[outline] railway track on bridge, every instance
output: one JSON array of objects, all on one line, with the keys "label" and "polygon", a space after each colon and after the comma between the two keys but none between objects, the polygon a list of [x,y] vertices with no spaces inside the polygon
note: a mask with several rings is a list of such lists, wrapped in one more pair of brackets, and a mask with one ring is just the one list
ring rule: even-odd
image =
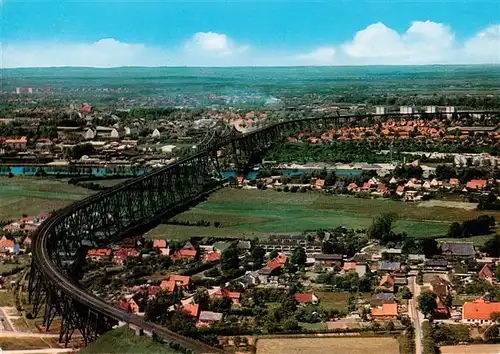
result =
[{"label": "railway track on bridge", "polygon": [[[140,224],[144,224],[163,217],[168,211],[172,216],[179,212],[179,206],[194,202],[213,188],[214,179],[211,173],[218,168],[217,151],[227,146],[234,159],[249,160],[254,152],[268,148],[273,142],[282,141],[285,136],[299,127],[311,127],[317,123],[326,127],[330,124],[338,125],[351,124],[367,119],[377,121],[389,118],[408,117],[415,116],[410,114],[389,114],[381,116],[373,115],[337,116],[314,118],[279,122],[243,135],[234,131],[225,131],[222,135],[212,134],[190,155],[172,164],[116,186],[111,189],[75,203],[58,211],[42,224],[34,239],[29,291],[29,298],[35,315],[41,308],[45,308],[44,323],[48,329],[53,318],[58,314],[62,319],[59,340],[68,342],[74,331],[80,331],[87,344],[118,322],[124,322],[199,353],[224,353],[221,349],[214,348],[192,338],[186,337],[113,306],[102,299],[88,292],[69,276],[69,271],[63,260],[72,259],[76,265],[84,247],[103,247],[117,241],[120,235]],[[499,112],[457,112],[456,116],[463,115],[488,115],[488,119],[495,119],[498,125]],[[438,113],[426,115],[440,117]]]}]

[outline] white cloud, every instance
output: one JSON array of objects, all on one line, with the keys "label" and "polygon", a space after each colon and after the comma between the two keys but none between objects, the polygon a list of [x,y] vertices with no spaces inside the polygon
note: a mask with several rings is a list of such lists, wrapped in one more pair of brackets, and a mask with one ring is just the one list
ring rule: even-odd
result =
[{"label": "white cloud", "polygon": [[444,24],[427,21],[416,21],[402,34],[381,23],[372,24],[354,34],[353,39],[339,45],[325,45],[305,51],[279,52],[279,45],[271,51],[248,46],[235,41],[226,34],[211,32],[198,32],[177,47],[164,48],[135,43],[127,43],[111,38],[101,39],[92,43],[41,42],[0,43],[0,67],[92,66],[97,67],[128,66],[234,66],[255,65],[259,66],[324,65],[434,64],[500,63],[500,25],[493,25],[480,31],[473,36],[460,43],[456,39],[451,29]]},{"label": "white cloud", "polygon": [[416,20],[405,33],[401,34],[389,28],[382,23],[373,24],[357,32],[352,41],[342,45],[342,49],[346,56],[364,62],[371,62],[374,64],[409,64],[446,63],[451,59],[450,52],[453,48],[455,40],[453,34],[450,29],[442,24],[429,21],[421,22]]},{"label": "white cloud", "polygon": [[227,35],[213,32],[197,32],[185,45],[186,50],[191,52],[200,53],[219,56],[223,57],[244,52],[250,48],[247,46],[237,46],[229,39]]},{"label": "white cloud", "polygon": [[336,53],[335,49],[331,47],[320,47],[310,52],[298,55],[297,58],[299,62],[303,62],[305,66],[306,65],[330,65],[334,64],[335,53]]},{"label": "white cloud", "polygon": [[492,25],[476,34],[476,35],[465,43],[463,52],[466,62],[473,63],[500,63],[500,24],[498,25]]}]

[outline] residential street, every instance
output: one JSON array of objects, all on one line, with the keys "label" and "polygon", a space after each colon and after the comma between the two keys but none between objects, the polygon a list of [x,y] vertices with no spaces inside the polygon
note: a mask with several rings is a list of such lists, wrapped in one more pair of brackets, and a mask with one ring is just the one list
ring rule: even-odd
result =
[{"label": "residential street", "polygon": [[418,304],[417,303],[417,298],[420,294],[420,287],[415,281],[415,277],[409,277],[409,286],[413,294],[413,298],[409,300],[409,315],[415,329],[415,344],[416,354],[422,354],[422,333],[421,324],[424,317],[422,313],[417,309]]}]

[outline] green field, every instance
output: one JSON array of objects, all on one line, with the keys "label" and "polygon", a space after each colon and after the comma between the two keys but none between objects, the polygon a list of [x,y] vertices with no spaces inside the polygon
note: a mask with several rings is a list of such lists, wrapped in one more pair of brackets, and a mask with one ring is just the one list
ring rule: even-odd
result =
[{"label": "green field", "polygon": [[370,299],[372,295],[369,293],[363,293],[353,294],[346,292],[314,292],[318,297],[320,302],[319,303],[323,308],[328,309],[334,309],[340,311],[344,311],[347,309],[349,297],[353,295],[357,298]]},{"label": "green field", "polygon": [[67,179],[58,179],[27,177],[15,177],[11,178],[5,177],[0,177],[0,220],[10,220],[20,218],[24,213],[31,216],[44,212],[50,212],[58,209],[92,194],[93,192],[84,188],[74,186],[67,183]]},{"label": "green field", "polygon": [[[383,199],[365,199],[311,192],[305,193],[288,193],[269,190],[248,190],[225,188],[211,195],[207,201],[186,212],[175,217],[174,220],[194,222],[205,220],[211,223],[211,227],[190,227],[174,225],[162,225],[148,233],[151,238],[188,238],[194,236],[249,237],[264,237],[271,233],[297,233],[308,229],[331,228],[343,225],[349,228],[367,228],[376,216],[386,212],[395,212],[401,217],[396,224],[395,230],[404,232],[413,237],[439,236],[445,235],[450,222],[475,218],[482,214],[489,214],[499,218],[500,212],[480,212],[476,210],[438,206],[434,207],[419,207],[417,203],[406,203]],[[221,223],[218,228],[213,227],[215,222]]]},{"label": "green field", "polygon": [[128,353],[133,354],[142,353],[140,354],[180,353],[164,345],[153,341],[150,337],[144,336],[136,336],[134,332],[125,326],[123,326],[106,333],[101,336],[87,347],[78,352],[83,354],[100,353],[115,353],[123,354]]}]

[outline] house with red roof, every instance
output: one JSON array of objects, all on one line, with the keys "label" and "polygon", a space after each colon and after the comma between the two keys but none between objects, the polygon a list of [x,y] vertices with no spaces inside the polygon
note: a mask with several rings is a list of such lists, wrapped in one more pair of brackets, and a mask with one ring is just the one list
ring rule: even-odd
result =
[{"label": "house with red roof", "polygon": [[189,287],[191,280],[190,276],[186,276],[171,274],[168,280],[163,280],[160,285],[161,290],[166,290],[170,292],[174,292],[177,288],[186,289]]},{"label": "house with red roof", "polygon": [[436,299],[435,317],[438,318],[449,318],[450,316],[450,310],[444,303],[441,297],[439,295]]},{"label": "house with red roof", "polygon": [[478,272],[478,278],[484,280],[486,280],[491,283],[495,283],[496,281],[496,277],[494,272],[490,264],[485,264],[482,269]]},{"label": "house with red roof", "polygon": [[468,182],[467,181],[466,188],[470,189],[479,190],[486,188],[487,182],[486,180],[482,180],[474,179]]},{"label": "house with red roof", "polygon": [[280,254],[268,262],[267,265],[258,271],[258,276],[260,283],[267,283],[271,280],[277,280],[277,278],[288,257],[282,254]]},{"label": "house with red roof", "polygon": [[4,235],[0,240],[0,249],[2,249],[8,252],[9,253],[16,253],[16,245],[14,241],[12,240],[7,239]]},{"label": "house with red roof", "polygon": [[384,275],[380,281],[379,286],[376,288],[378,289],[389,292],[394,292],[395,279],[394,278],[390,273],[388,273]]},{"label": "house with red roof", "polygon": [[139,306],[133,298],[129,298],[128,300],[125,299],[118,302],[118,307],[125,311],[133,313],[138,313],[139,311]]},{"label": "house with red roof", "polygon": [[314,183],[314,187],[317,189],[323,189],[325,184],[325,180],[323,179],[316,179]]},{"label": "house with red roof", "polygon": [[128,248],[122,248],[120,249],[114,253],[113,258],[113,263],[117,265],[122,265],[127,258],[130,257],[137,257],[140,253],[134,249]]},{"label": "house with red roof", "polygon": [[371,310],[371,314],[372,318],[377,319],[393,319],[397,318],[398,314],[397,304],[395,303],[384,303],[380,306],[372,307]]},{"label": "house with red roof", "polygon": [[449,181],[449,184],[452,186],[459,186],[460,184],[460,183],[459,179],[455,178],[451,178]]},{"label": "house with red roof", "polygon": [[221,257],[221,253],[217,251],[208,251],[203,254],[202,259],[201,259],[203,263],[205,263],[219,261]]},{"label": "house with red roof", "polygon": [[111,249],[89,249],[87,253],[87,257],[95,261],[106,259],[111,257],[112,251]]},{"label": "house with red roof", "polygon": [[166,240],[156,239],[153,242],[153,248],[166,248],[167,246],[167,242]]},{"label": "house with red roof", "polygon": [[183,309],[192,317],[197,318],[199,314],[200,311],[199,304],[193,304],[189,303],[187,304],[183,304]]},{"label": "house with red roof", "polygon": [[171,280],[163,280],[160,284],[161,291],[162,290],[164,290],[170,293],[172,293],[177,290],[177,285],[175,281]]},{"label": "house with red roof", "polygon": [[361,188],[363,191],[367,191],[371,189],[372,185],[370,182],[365,182]]},{"label": "house with red roof", "polygon": [[318,297],[313,293],[297,293],[293,295],[298,304],[317,304],[319,301]]},{"label": "house with red roof", "polygon": [[196,250],[188,249],[181,249],[177,251],[171,256],[171,257],[173,261],[190,261],[195,259],[197,255],[197,251]]},{"label": "house with red roof", "polygon": [[226,296],[230,298],[233,304],[240,304],[241,294],[240,292],[232,292],[227,289],[219,289],[214,293],[214,297],[222,298],[222,297]]},{"label": "house with red roof", "polygon": [[266,267],[272,269],[281,268],[287,262],[285,261],[289,258],[285,255],[283,254],[278,254],[278,255],[267,263]]},{"label": "house with red roof", "polygon": [[357,184],[355,183],[351,183],[347,186],[347,190],[350,191],[357,191],[359,188]]},{"label": "house with red roof", "polygon": [[487,301],[482,298],[478,298],[472,302],[464,302],[462,310],[462,322],[468,324],[491,324],[491,314],[495,312],[500,312],[500,302],[491,302]]}]

